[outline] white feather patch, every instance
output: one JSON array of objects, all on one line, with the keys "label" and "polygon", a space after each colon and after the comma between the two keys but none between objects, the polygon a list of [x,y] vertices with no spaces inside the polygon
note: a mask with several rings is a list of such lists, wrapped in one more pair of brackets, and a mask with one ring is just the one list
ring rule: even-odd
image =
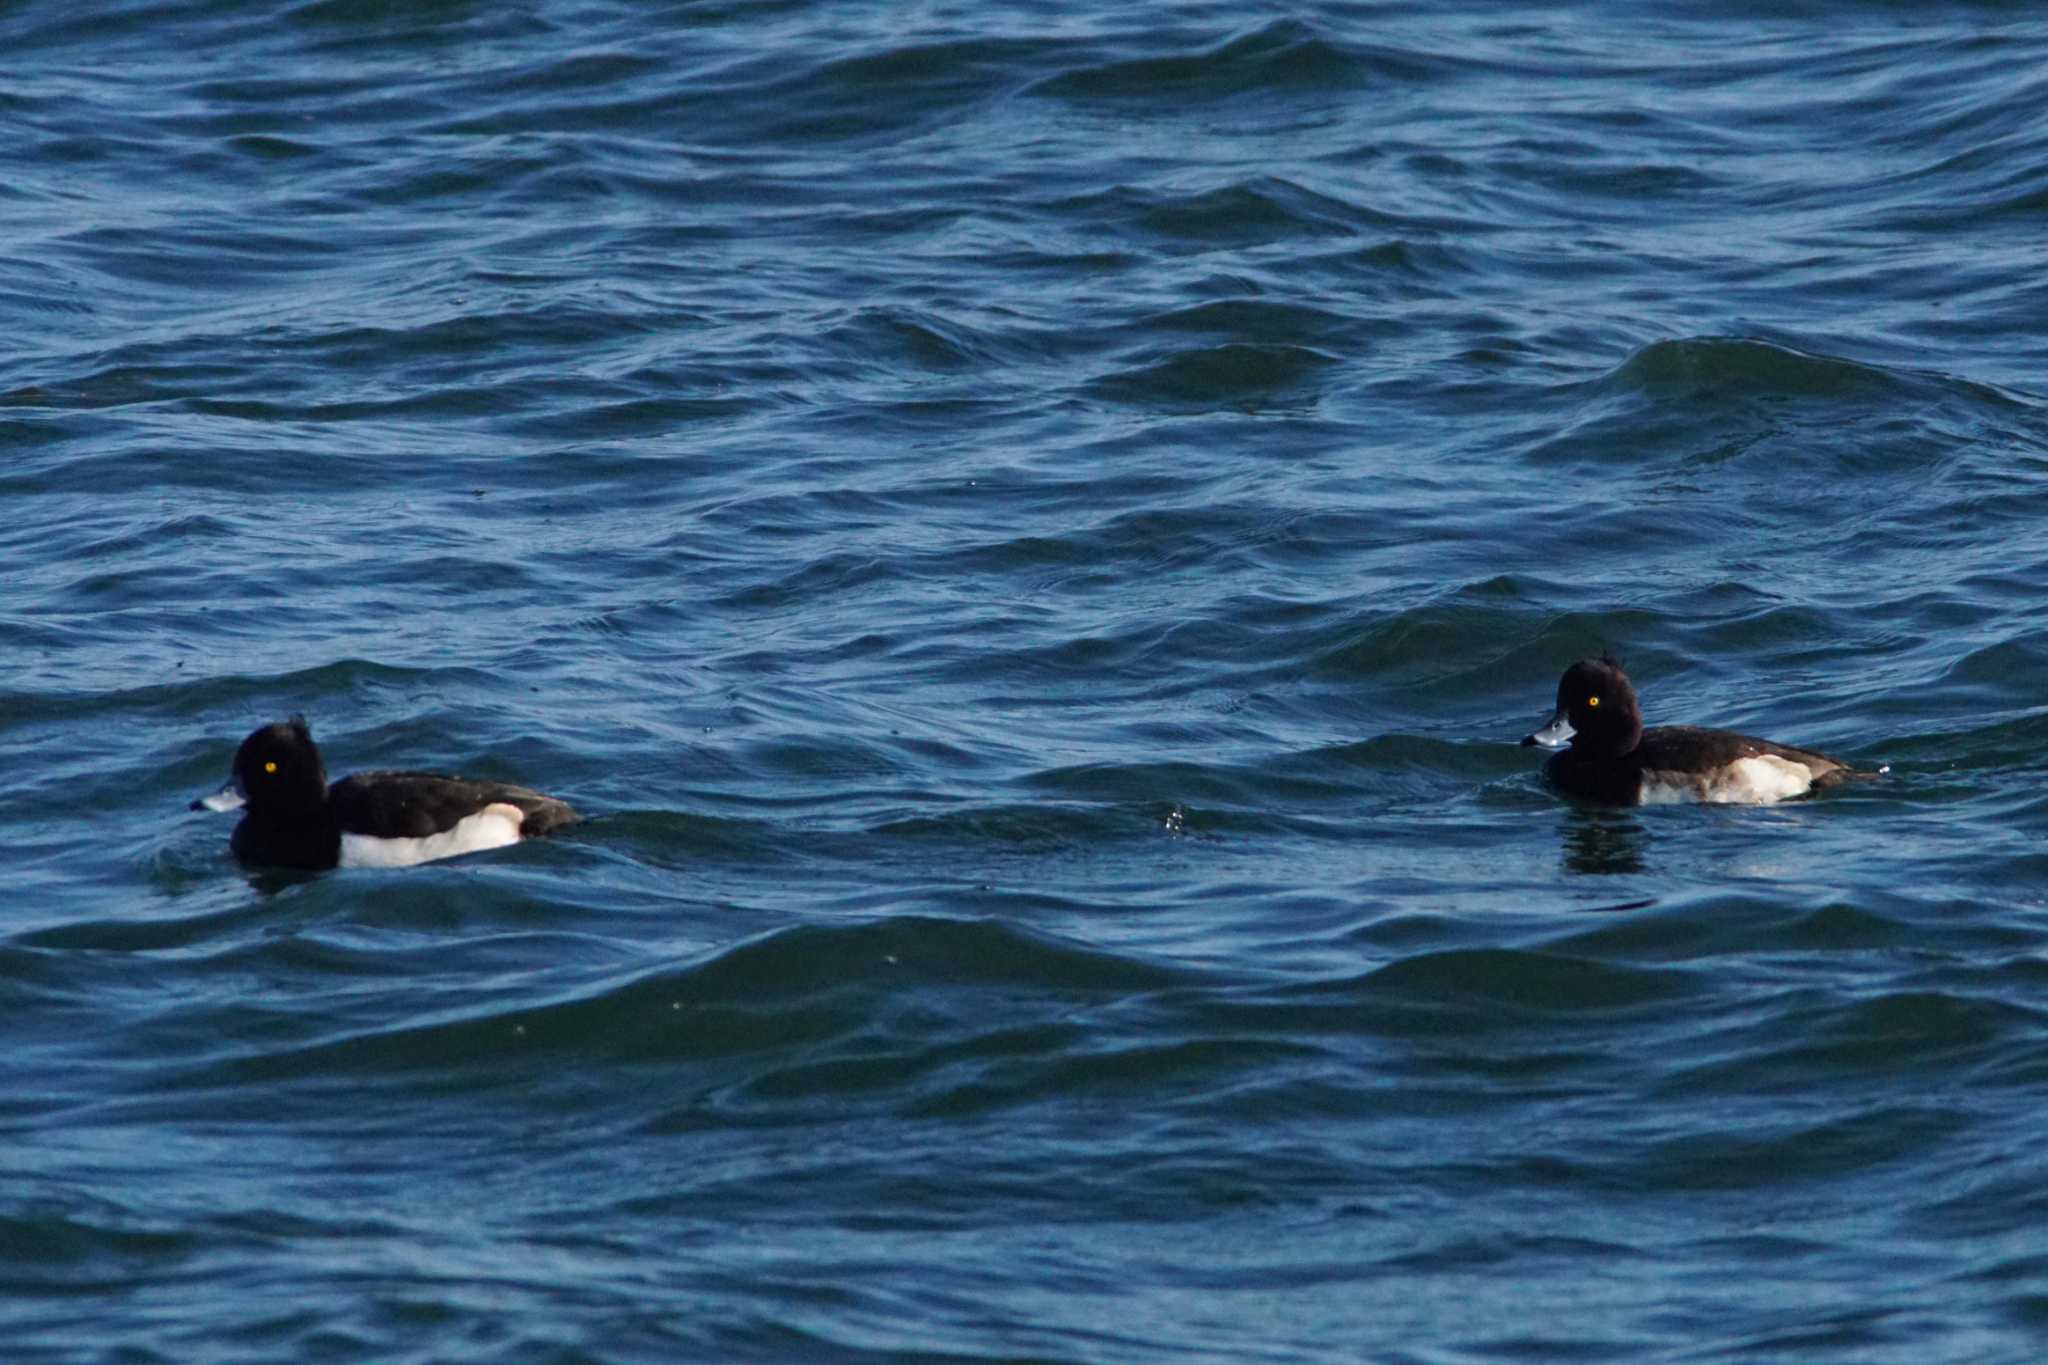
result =
[{"label": "white feather patch", "polygon": [[450,829],[434,835],[414,838],[386,838],[350,833],[342,834],[339,862],[340,867],[400,867],[518,843],[524,813],[511,803],[494,803],[454,824]]},{"label": "white feather patch", "polygon": [[1742,759],[1710,773],[1644,771],[1640,804],[1660,804],[1691,801],[1717,803],[1768,804],[1802,795],[1811,790],[1814,774],[1805,764],[1776,755],[1765,754]]}]

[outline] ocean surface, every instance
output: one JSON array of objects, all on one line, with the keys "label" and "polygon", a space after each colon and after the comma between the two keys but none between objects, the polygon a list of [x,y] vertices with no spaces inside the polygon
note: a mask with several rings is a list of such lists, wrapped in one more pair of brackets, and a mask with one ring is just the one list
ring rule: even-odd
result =
[{"label": "ocean surface", "polygon": [[[2031,1361],[2048,1342],[2048,13],[2023,4],[925,4],[24,1],[0,22],[0,1353],[10,1365],[87,1362]],[[249,729],[300,711],[335,773],[405,765],[528,782],[589,817],[564,838],[407,870],[288,875],[237,866],[223,818],[191,811]],[[1571,660],[1608,648],[1631,669],[1651,721],[1725,725],[1891,769],[1883,780],[1779,807],[1588,808],[1558,798],[1525,747]]]}]

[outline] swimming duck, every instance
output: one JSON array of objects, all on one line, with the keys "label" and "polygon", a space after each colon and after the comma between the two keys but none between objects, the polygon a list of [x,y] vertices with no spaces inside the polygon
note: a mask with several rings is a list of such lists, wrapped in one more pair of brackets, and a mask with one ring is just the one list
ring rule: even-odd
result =
[{"label": "swimming duck", "polygon": [[329,786],[321,756],[303,716],[251,732],[235,753],[230,783],[218,793],[193,802],[192,809],[246,810],[231,837],[232,851],[246,863],[316,870],[343,867],[397,867],[502,846],[553,831],[579,818],[565,802],[516,785],[426,773],[390,771],[359,773]]},{"label": "swimming duck", "polygon": [[1558,750],[1544,765],[1548,781],[1568,795],[1625,805],[1686,801],[1763,804],[1793,798],[1849,780],[1875,776],[1827,755],[1724,730],[1690,726],[1644,727],[1636,693],[1618,661],[1605,656],[1577,661],[1564,674],[1558,686],[1555,714],[1547,725],[1521,742]]}]

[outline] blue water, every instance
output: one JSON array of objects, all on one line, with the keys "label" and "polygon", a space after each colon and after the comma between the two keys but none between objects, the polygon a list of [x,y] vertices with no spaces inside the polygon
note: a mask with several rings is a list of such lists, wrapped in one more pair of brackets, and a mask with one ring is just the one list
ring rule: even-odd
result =
[{"label": "blue water", "polygon": [[[195,3],[0,8],[0,886],[0,1335],[8,1362],[2033,1360],[2048,1333],[2048,794],[2048,19],[2010,5],[1306,5],[1269,18],[1233,6]],[[568,837],[405,871],[282,876],[237,867],[222,819],[187,812],[254,725],[305,712],[335,773],[402,764],[529,782],[589,815]],[[1604,647],[1628,663],[1652,721],[1726,725],[1892,769],[1883,781],[1777,808],[1580,809],[1546,791],[1520,738],[1547,714],[1563,666]]]}]

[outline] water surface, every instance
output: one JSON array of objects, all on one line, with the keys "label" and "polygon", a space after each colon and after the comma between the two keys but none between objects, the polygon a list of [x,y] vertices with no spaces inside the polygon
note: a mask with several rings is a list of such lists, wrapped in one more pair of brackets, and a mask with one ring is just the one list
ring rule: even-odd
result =
[{"label": "water surface", "polygon": [[[152,3],[0,13],[0,322],[0,649],[0,999],[7,1019],[0,1222],[10,1360],[217,1361],[2031,1359],[2048,1309],[2038,1117],[2048,1085],[2043,879],[2048,427],[2042,404],[2048,23],[2010,6],[1311,5],[1268,20],[1225,6],[408,5]],[[218,784],[243,733],[296,710],[309,716],[333,770],[426,766],[541,785],[592,817],[568,838],[396,873],[248,874],[188,799]],[[1524,748],[1567,662],[1608,647],[1630,666],[1652,720],[1724,725],[1887,765],[1885,781],[1782,808],[1581,809],[1545,791]]]}]

